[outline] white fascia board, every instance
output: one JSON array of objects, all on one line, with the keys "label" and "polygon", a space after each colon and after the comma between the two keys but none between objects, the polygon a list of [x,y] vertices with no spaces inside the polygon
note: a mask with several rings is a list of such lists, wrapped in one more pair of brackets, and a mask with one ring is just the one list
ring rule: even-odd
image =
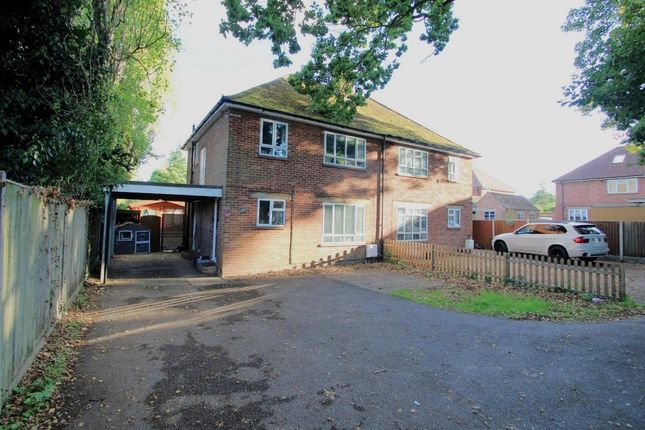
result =
[{"label": "white fascia board", "polygon": [[144,194],[157,194],[166,196],[187,197],[199,197],[222,198],[222,189],[213,187],[195,187],[182,185],[178,186],[154,184],[132,184],[126,183],[115,187],[115,188],[110,191],[121,193]]}]

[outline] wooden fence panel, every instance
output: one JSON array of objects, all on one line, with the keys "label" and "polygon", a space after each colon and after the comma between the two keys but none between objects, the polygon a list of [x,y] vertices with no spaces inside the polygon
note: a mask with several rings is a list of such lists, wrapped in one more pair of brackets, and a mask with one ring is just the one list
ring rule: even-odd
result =
[{"label": "wooden fence panel", "polygon": [[609,255],[619,255],[619,222],[615,221],[593,221],[593,224],[597,226],[600,230],[604,232],[606,236],[609,248]]},{"label": "wooden fence panel", "polygon": [[85,276],[86,266],[88,223],[87,210],[82,207],[72,208],[62,204],[47,202],[31,188],[8,181],[1,181],[0,190],[0,407],[31,362],[40,348],[48,331],[78,290]]},{"label": "wooden fence panel", "polygon": [[483,250],[474,250],[435,244],[408,242],[385,241],[384,246],[387,257],[405,262],[421,268],[464,276],[475,276],[480,279],[490,278],[492,280],[535,286],[551,290],[569,290],[581,293],[590,293],[607,297],[621,299],[625,297],[625,277],[623,265],[619,263],[597,262],[584,262],[580,260],[553,260],[543,256],[529,256],[514,254],[499,254],[493,251]]},{"label": "wooden fence panel", "polygon": [[645,222],[624,222],[624,255],[634,257],[645,257]]}]

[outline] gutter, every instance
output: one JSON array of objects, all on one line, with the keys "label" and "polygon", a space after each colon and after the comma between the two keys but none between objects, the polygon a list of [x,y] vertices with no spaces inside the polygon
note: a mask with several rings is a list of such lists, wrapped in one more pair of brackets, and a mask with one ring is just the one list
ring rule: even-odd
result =
[{"label": "gutter", "polygon": [[282,113],[237,102],[232,101],[226,97],[222,97],[219,101],[196,128],[195,130],[182,146],[184,150],[191,142],[200,138],[210,127],[226,108],[233,108],[249,112],[260,114],[266,114],[276,118],[301,122],[307,124],[319,126],[331,130],[338,131],[389,142],[413,147],[426,150],[430,149],[434,151],[451,155],[459,156],[471,159],[481,157],[477,153],[470,151],[465,152],[453,151],[442,147],[434,146],[430,144],[423,144],[389,135],[369,132],[351,127],[342,126],[306,118],[301,116]]}]

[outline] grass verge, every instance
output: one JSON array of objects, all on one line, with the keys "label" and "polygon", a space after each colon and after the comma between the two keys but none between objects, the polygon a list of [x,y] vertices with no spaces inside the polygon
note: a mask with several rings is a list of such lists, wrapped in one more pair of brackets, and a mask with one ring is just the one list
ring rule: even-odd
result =
[{"label": "grass verge", "polygon": [[62,382],[71,377],[71,371],[77,355],[77,347],[89,322],[84,312],[90,307],[90,296],[98,291],[99,285],[91,287],[83,287],[77,295],[74,303],[52,330],[31,366],[0,412],[0,430],[35,429],[48,429],[57,427],[64,424],[60,419],[61,400],[58,388]]},{"label": "grass verge", "polygon": [[482,284],[469,280],[461,280],[460,284],[447,283],[445,287],[434,289],[403,289],[392,292],[391,295],[435,307],[463,312],[504,317],[514,319],[529,319],[559,321],[592,321],[618,319],[645,314],[645,306],[636,303],[628,298],[623,301],[605,300],[593,302],[593,297],[584,297],[573,294],[546,292],[532,292],[518,291],[506,286],[494,284]]}]

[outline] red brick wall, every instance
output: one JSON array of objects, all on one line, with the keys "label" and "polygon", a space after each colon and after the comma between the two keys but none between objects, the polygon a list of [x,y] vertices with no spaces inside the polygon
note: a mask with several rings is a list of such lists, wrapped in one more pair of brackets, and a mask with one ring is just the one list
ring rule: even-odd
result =
[{"label": "red brick wall", "polygon": [[587,181],[556,183],[556,207],[553,213],[553,220],[559,220],[566,219],[568,208],[588,208],[605,205],[628,206],[629,200],[645,198],[645,178],[638,178],[638,193],[624,194],[608,194],[607,189],[606,180]]},{"label": "red brick wall", "polygon": [[[367,168],[363,170],[329,166],[323,164],[325,128],[291,121],[278,120],[288,123],[288,159],[264,158],[258,154],[260,118],[272,119],[270,115],[262,116],[244,111],[230,110],[226,138],[229,143],[226,158],[224,196],[220,202],[218,226],[218,263],[223,276],[232,276],[297,267],[305,267],[348,259],[364,258],[364,245],[330,246],[322,243],[323,214],[323,202],[360,203],[365,204],[365,243],[375,243],[379,237],[380,215],[377,210],[380,205],[378,192],[381,172],[380,155],[382,144],[380,140],[367,139]],[[395,202],[420,203],[429,205],[429,239],[434,242],[462,245],[467,236],[471,234],[471,204],[472,182],[470,161],[463,159],[459,183],[452,183],[447,180],[447,155],[429,151],[429,178],[412,178],[397,175],[398,145],[388,144],[386,148],[386,173],[384,183],[383,231],[386,238],[396,237]],[[284,228],[266,229],[256,227],[257,196],[286,199],[286,222]],[[447,229],[447,205],[462,206],[462,228]],[[211,174],[211,155],[216,160],[221,160],[222,145],[215,150],[207,149],[209,160],[207,175],[207,184],[217,184],[218,176]],[[226,133],[220,119],[217,124],[218,133]],[[221,141],[214,139],[215,144],[219,145]],[[199,178],[196,170],[194,180]]]}]

